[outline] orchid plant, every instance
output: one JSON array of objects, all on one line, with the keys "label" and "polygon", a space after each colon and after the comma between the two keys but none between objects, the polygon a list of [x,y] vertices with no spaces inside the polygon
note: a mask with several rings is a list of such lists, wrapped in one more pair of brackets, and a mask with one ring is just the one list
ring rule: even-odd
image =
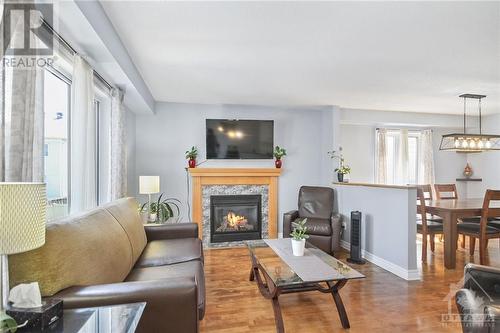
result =
[{"label": "orchid plant", "polygon": [[331,151],[327,152],[331,159],[339,159],[339,167],[334,170],[336,172],[340,174],[348,174],[351,172],[351,168],[347,165],[345,163],[344,157],[342,153],[342,147],[339,147],[338,153],[336,150]]}]

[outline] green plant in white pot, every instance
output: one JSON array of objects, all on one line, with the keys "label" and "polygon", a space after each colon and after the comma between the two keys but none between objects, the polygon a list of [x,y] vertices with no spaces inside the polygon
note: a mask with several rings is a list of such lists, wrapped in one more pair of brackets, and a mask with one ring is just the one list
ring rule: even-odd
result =
[{"label": "green plant in white pot", "polygon": [[305,225],[307,221],[307,217],[302,220],[297,222],[292,223],[293,229],[292,233],[290,235],[292,238],[292,251],[294,256],[303,256],[305,248],[305,240],[310,237],[306,234],[307,228]]},{"label": "green plant in white pot", "polygon": [[148,202],[144,203],[139,209],[140,213],[146,212],[150,212],[150,220],[154,223],[160,223],[164,222],[170,218],[180,215],[180,209],[179,207],[181,203],[178,199],[173,198],[169,198],[162,200],[163,192],[159,197],[156,202],[151,202],[148,210]]}]

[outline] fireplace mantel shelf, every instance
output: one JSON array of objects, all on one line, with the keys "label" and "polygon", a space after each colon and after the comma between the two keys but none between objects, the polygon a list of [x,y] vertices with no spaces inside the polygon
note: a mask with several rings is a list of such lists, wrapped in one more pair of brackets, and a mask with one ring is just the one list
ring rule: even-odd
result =
[{"label": "fireplace mantel shelf", "polygon": [[278,196],[277,192],[278,188],[278,179],[281,174],[282,170],[277,168],[190,168],[188,170],[192,178],[192,200],[193,222],[198,223],[199,229],[199,235],[202,239],[202,222],[203,218],[202,213],[202,187],[208,185],[267,185],[269,189],[269,203],[268,214],[269,218],[268,233],[270,238],[277,238],[277,210]]},{"label": "fireplace mantel shelf", "polygon": [[251,176],[256,177],[262,177],[260,176],[269,177],[277,177],[281,175],[281,169],[275,168],[190,168],[189,173],[194,177],[225,177],[236,177],[240,176],[247,177]]}]

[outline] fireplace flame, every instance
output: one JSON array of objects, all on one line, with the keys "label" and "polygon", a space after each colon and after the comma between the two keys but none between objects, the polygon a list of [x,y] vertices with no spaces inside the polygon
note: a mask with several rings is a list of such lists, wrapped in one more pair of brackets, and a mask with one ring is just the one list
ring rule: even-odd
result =
[{"label": "fireplace flame", "polygon": [[239,225],[245,224],[248,223],[247,217],[238,215],[231,211],[227,214],[227,218],[228,224],[232,227],[236,227]]}]

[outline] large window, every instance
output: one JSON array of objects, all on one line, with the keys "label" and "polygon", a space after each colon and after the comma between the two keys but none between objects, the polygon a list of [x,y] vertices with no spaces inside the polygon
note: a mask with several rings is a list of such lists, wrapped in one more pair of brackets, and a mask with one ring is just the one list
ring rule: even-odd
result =
[{"label": "large window", "polygon": [[63,76],[59,76],[47,70],[44,73],[44,176],[47,187],[48,211],[48,219],[54,219],[68,214],[69,196],[69,134],[70,100],[70,84]]},{"label": "large window", "polygon": [[422,174],[422,168],[420,154],[420,137],[421,135],[420,131],[409,131],[406,144],[404,141],[400,130],[388,130],[386,136],[386,184],[415,184],[419,183],[419,174]]},{"label": "large window", "polygon": [[[52,68],[44,71],[44,117],[45,121],[44,152],[44,178],[47,185],[48,209],[48,219],[52,220],[67,215],[71,204],[70,190],[71,186],[70,179],[71,167],[70,160],[70,146],[71,134],[70,127],[71,114],[70,110],[71,100],[71,82],[70,75]],[[94,111],[96,115],[96,167],[96,185],[97,200],[96,205],[104,203],[109,201],[109,189],[110,147],[110,126],[111,100],[107,92],[96,84]]]}]

